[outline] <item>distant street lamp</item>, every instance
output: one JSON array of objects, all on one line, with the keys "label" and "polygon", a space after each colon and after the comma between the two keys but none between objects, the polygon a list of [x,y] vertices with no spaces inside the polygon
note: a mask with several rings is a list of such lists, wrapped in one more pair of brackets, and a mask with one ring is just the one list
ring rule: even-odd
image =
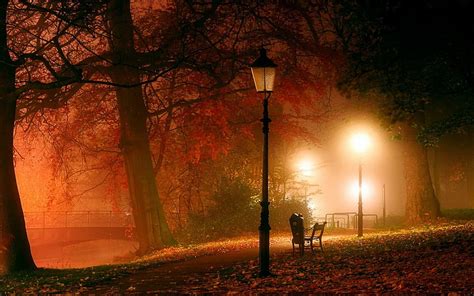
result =
[{"label": "distant street lamp", "polygon": [[313,173],[314,167],[313,162],[309,159],[301,159],[298,164],[298,172],[300,176],[301,179],[303,179],[311,177]]},{"label": "distant street lamp", "polygon": [[370,139],[367,134],[360,133],[353,135],[351,140],[353,148],[359,157],[359,161],[358,168],[359,175],[358,198],[358,237],[363,237],[363,215],[362,192],[362,157],[363,153],[365,153],[368,148],[370,144]]},{"label": "distant street lamp", "polygon": [[263,99],[263,117],[261,120],[263,124],[263,159],[262,182],[261,216],[259,230],[259,252],[260,276],[266,276],[270,275],[269,266],[269,243],[270,234],[269,215],[268,180],[268,144],[269,124],[271,121],[268,114],[268,100],[273,90],[274,81],[277,65],[267,57],[265,48],[261,48],[259,58],[252,63],[250,67],[257,92],[264,94]]},{"label": "distant street lamp", "polygon": [[312,176],[313,172],[312,172],[314,168],[312,160],[308,159],[301,159],[298,164],[298,169],[297,173],[300,180],[299,182],[295,182],[296,184],[301,185],[304,191],[304,198],[305,206],[308,207],[308,187],[311,186],[317,186],[314,184],[310,184],[310,177]]}]

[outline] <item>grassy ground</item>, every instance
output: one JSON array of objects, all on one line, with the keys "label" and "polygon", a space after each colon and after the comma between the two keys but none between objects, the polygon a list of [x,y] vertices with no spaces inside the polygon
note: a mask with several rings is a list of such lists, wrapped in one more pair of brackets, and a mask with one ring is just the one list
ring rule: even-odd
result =
[{"label": "grassy ground", "polygon": [[[456,292],[470,294],[474,293],[474,227],[472,220],[456,223],[429,225],[412,229],[404,229],[392,231],[380,231],[366,234],[363,239],[358,239],[351,235],[341,235],[325,241],[325,253],[307,254],[303,257],[292,256],[290,243],[287,251],[274,253],[271,260],[272,277],[258,278],[258,262],[252,258],[205,274],[196,274],[186,279],[184,284],[162,290],[152,282],[136,283],[122,291],[110,290],[117,292],[129,292],[152,291],[166,293],[270,293],[369,292],[436,293]],[[161,266],[166,267],[181,261],[191,261],[200,256],[218,256],[225,253],[230,254],[257,247],[258,241],[254,236],[186,247],[169,248],[127,264],[104,266],[92,268],[59,270],[49,269],[41,269],[35,272],[11,274],[0,278],[0,292],[94,292],[97,286],[103,287],[100,291],[106,291],[108,287],[118,287],[124,279],[137,278]],[[288,244],[288,234],[279,235],[273,234],[273,239]]]}]

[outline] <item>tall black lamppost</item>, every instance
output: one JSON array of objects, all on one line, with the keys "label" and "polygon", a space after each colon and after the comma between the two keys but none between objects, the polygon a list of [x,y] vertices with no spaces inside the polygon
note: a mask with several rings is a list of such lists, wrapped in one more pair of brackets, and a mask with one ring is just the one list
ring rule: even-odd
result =
[{"label": "tall black lamppost", "polygon": [[363,192],[362,173],[362,157],[363,153],[365,153],[367,149],[370,144],[370,140],[367,134],[359,133],[352,136],[352,144],[353,148],[358,155],[359,159],[358,168],[358,173],[359,177],[358,182],[358,214],[357,218],[358,224],[358,237],[363,237],[363,203],[362,196]]},{"label": "tall black lamppost", "polygon": [[268,183],[268,144],[269,124],[271,121],[268,114],[268,100],[273,90],[275,74],[277,65],[267,57],[265,48],[261,48],[259,58],[253,62],[250,66],[256,89],[258,93],[263,93],[263,117],[261,120],[263,124],[263,159],[262,182],[261,216],[259,230],[259,252],[260,276],[267,276],[270,274],[269,267],[269,241],[270,235],[269,214]]},{"label": "tall black lamppost", "polygon": [[363,189],[362,184],[362,160],[363,159],[359,158],[358,170],[359,174],[358,187],[358,237],[362,237],[363,235],[363,210],[362,193]]},{"label": "tall black lamppost", "polygon": [[386,206],[385,189],[385,184],[383,184],[383,225],[385,228],[386,224]]}]

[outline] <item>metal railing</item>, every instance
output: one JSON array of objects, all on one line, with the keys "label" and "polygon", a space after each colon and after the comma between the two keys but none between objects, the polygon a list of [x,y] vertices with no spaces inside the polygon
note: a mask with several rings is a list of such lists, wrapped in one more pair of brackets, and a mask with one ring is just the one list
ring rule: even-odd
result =
[{"label": "metal railing", "polygon": [[39,211],[37,212],[25,212],[24,217],[30,243],[34,245],[47,244],[64,244],[74,242],[106,239],[135,240],[135,229],[133,219],[131,214],[127,212],[107,211]]},{"label": "metal railing", "polygon": [[[357,224],[358,214],[355,212],[338,212],[334,213],[329,213],[325,215],[325,218],[328,223],[328,226],[334,228],[350,228],[357,229]],[[378,215],[376,214],[363,214],[363,218],[369,217],[374,218],[374,224],[375,226],[378,222]]]},{"label": "metal railing", "polygon": [[25,212],[24,215],[27,229],[63,228],[87,227],[91,228],[96,227],[134,227],[134,222],[131,213],[126,212],[108,211],[39,211],[37,212]]}]

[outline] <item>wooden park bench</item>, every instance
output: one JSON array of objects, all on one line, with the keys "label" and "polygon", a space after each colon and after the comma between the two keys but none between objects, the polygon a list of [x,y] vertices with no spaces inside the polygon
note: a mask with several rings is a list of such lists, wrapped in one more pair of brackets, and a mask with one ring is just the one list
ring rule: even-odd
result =
[{"label": "wooden park bench", "polygon": [[311,236],[305,236],[304,220],[302,214],[293,213],[289,220],[292,233],[292,238],[293,256],[295,252],[295,245],[298,245],[298,248],[301,255],[304,255],[304,248],[310,248],[313,253],[314,251],[314,241],[317,240],[319,241],[319,246],[323,252],[322,237],[326,223],[326,222],[321,224],[315,223],[314,226],[306,230],[311,230]]}]

